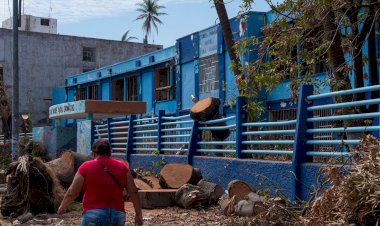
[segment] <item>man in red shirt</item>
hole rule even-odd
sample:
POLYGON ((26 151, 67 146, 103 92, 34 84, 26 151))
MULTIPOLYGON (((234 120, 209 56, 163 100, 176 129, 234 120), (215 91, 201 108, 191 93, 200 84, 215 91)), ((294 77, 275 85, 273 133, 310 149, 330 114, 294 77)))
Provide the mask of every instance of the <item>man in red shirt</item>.
POLYGON ((79 168, 74 178, 73 182, 66 193, 64 198, 58 210, 58 214, 63 214, 67 209, 70 203, 77 198, 83 189, 84 193, 83 200, 82 225, 99 225, 104 226, 125 225, 125 215, 123 195, 123 188, 126 188, 135 210, 135 225, 142 226, 142 214, 140 200, 132 176, 128 167, 122 162, 111 158, 111 149, 109 143, 104 140, 99 140, 94 143, 92 150, 94 160, 88 161, 82 164, 79 168))

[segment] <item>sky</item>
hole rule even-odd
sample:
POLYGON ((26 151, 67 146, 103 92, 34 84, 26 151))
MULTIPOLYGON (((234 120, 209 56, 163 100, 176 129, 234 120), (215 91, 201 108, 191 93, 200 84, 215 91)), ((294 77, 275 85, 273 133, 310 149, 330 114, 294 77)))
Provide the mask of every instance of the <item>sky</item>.
MULTIPOLYGON (((142 20, 135 20, 139 14, 136 10, 136 3, 143 1, 141 0, 23 0, 22 13, 42 17, 50 17, 58 19, 58 34, 116 40, 120 40, 124 33, 129 30, 129 36, 134 36, 139 38, 133 42, 142 42, 144 35, 142 28, 142 20)), ((161 11, 168 14, 160 17, 163 24, 158 26, 158 33, 153 29, 152 34, 148 39, 149 43, 159 44, 168 47, 175 44, 175 40, 192 33, 206 28, 218 23, 216 11, 209 0, 159 0, 159 4, 167 7, 161 11)), ((0 0, 0 22, 11 16, 13 0, 0 0)), ((225 0, 228 14, 230 18, 236 16, 239 10, 240 0, 225 0)), ((256 0, 252 10, 255 11, 267 11, 271 9, 264 0, 256 0)))

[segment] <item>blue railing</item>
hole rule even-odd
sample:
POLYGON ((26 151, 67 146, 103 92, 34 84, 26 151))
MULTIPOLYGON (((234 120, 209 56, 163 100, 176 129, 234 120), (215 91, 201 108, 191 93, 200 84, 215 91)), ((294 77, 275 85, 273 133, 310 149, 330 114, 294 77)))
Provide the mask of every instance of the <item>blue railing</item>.
POLYGON ((135 153, 142 154, 157 152, 161 154, 187 154, 190 162, 191 158, 196 155, 226 156, 239 158, 243 158, 274 155, 283 155, 291 157, 282 160, 305 162, 311 161, 313 157, 340 157, 350 155, 349 148, 360 143, 359 137, 341 137, 345 133, 356 133, 360 135, 365 132, 380 132, 380 124, 362 126, 344 126, 332 127, 333 122, 344 121, 376 119, 380 117, 380 112, 357 114, 347 114, 337 115, 334 109, 376 104, 380 104, 380 99, 355 101, 335 104, 313 104, 322 102, 321 99, 330 98, 334 101, 335 97, 363 92, 380 91, 380 86, 373 86, 349 90, 313 95, 313 90, 311 86, 302 86, 297 111, 297 118, 284 121, 268 122, 247 122, 247 113, 243 110, 246 103, 244 97, 237 97, 236 114, 228 117, 204 122, 194 122, 189 115, 175 116, 167 116, 164 111, 160 111, 158 115, 138 118, 134 115, 126 118, 110 119, 101 124, 95 125, 95 138, 110 139, 114 153, 130 155, 135 153), (208 131, 219 131, 221 130, 230 130, 230 136, 222 142, 207 138, 208 131), (328 110, 332 114, 320 116, 314 113, 322 110, 328 110), (322 122, 324 127, 319 126, 322 122))
MULTIPOLYGON (((5 144, 11 141, 10 140, 10 139, 5 137, 4 135, 0 135, 0 144, 5 144)), ((21 139, 25 137, 30 138, 28 139, 32 139, 32 133, 19 133, 19 138, 21 139)))

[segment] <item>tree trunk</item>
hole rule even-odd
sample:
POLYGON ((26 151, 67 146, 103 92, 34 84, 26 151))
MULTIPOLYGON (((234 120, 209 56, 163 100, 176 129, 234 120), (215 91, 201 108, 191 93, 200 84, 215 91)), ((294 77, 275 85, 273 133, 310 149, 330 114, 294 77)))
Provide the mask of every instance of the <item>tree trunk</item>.
POLYGON ((219 199, 218 203, 221 209, 221 213, 222 211, 224 215, 229 216, 233 214, 234 212, 236 201, 236 197, 234 196, 231 198, 229 198, 229 195, 225 194, 219 199))
POLYGON ((219 199, 224 193, 223 189, 220 185, 206 181, 202 179, 198 182, 197 186, 199 186, 201 190, 206 195, 207 199, 207 203, 205 203, 207 206, 212 205, 217 203, 219 199))
POLYGON ((136 178, 133 179, 137 189, 140 190, 151 190, 154 188, 149 184, 147 183, 143 180, 136 178))
POLYGON ((198 186, 193 185, 189 184, 184 184, 176 193, 175 198, 175 202, 179 205, 187 209, 201 207, 203 203, 207 202, 207 197, 198 186))
MULTIPOLYGON (((328 51, 329 57, 332 63, 334 76, 335 81, 339 81, 341 82, 336 82, 332 84, 332 90, 335 91, 343 90, 351 88, 350 81, 348 75, 348 70, 344 56, 344 53, 342 47, 342 42, 340 32, 336 32, 338 28, 335 23, 335 17, 334 12, 330 10, 326 10, 326 15, 323 21, 324 35, 325 41, 332 43, 328 51)), ((343 99, 348 99, 351 98, 347 96, 343 99)))
POLYGON ((185 184, 189 183, 190 184, 195 184, 201 179, 199 178, 198 178, 196 173, 192 166, 187 164, 173 163, 169 163, 164 166, 160 172, 160 178, 159 176, 160 185, 164 188, 171 188, 175 189, 179 188, 185 184))
POLYGON ((240 180, 232 180, 228 185, 228 193, 230 198, 235 196, 236 198, 236 203, 237 203, 241 200, 246 199, 251 192, 257 192, 252 187, 245 182, 240 180))
POLYGON ((197 102, 191 107, 190 112, 190 116, 193 120, 198 121, 205 121, 213 119, 215 115, 219 112, 219 107, 221 103, 219 99, 214 97, 207 97, 197 102))
MULTIPOLYGON (((214 140, 224 141, 230 134, 230 130, 228 129, 225 129, 221 130, 210 130, 211 133, 214 140)), ((216 123, 207 125, 208 126, 215 127, 226 126, 226 122, 220 122, 216 123)), ((213 117, 213 120, 220 119, 224 118, 218 113, 213 117)), ((220 148, 223 149, 223 147, 220 148)))
POLYGON ((159 179, 154 176, 144 176, 144 178, 143 176, 144 180, 148 181, 148 184, 154 189, 161 189, 161 187, 159 183, 159 179))
POLYGON ((214 4, 218 15, 219 20, 227 50, 231 61, 234 65, 233 70, 235 77, 235 81, 237 85, 238 86, 242 78, 241 63, 235 51, 234 45, 235 43, 229 21, 227 12, 225 6, 224 1, 222 0, 214 0, 214 4))

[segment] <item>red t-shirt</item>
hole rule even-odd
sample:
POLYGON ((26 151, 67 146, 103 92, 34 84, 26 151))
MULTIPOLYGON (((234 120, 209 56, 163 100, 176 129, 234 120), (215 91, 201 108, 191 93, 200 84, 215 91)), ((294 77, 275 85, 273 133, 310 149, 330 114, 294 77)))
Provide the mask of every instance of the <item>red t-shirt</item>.
MULTIPOLYGON (((125 212, 124 211, 124 202, 122 198, 122 191, 109 174, 105 172, 102 166, 98 164, 95 160, 91 160, 84 163, 79 167, 78 172, 80 174, 84 177, 84 181, 83 188, 84 193, 82 205, 83 205, 83 212, 84 214, 87 210, 103 208, 109 208, 125 212)), ((126 186, 127 177, 126 176, 130 169, 122 162, 118 160, 113 159, 109 157, 102 156, 97 158, 98 161, 109 170, 120 183, 121 185, 126 186)))

